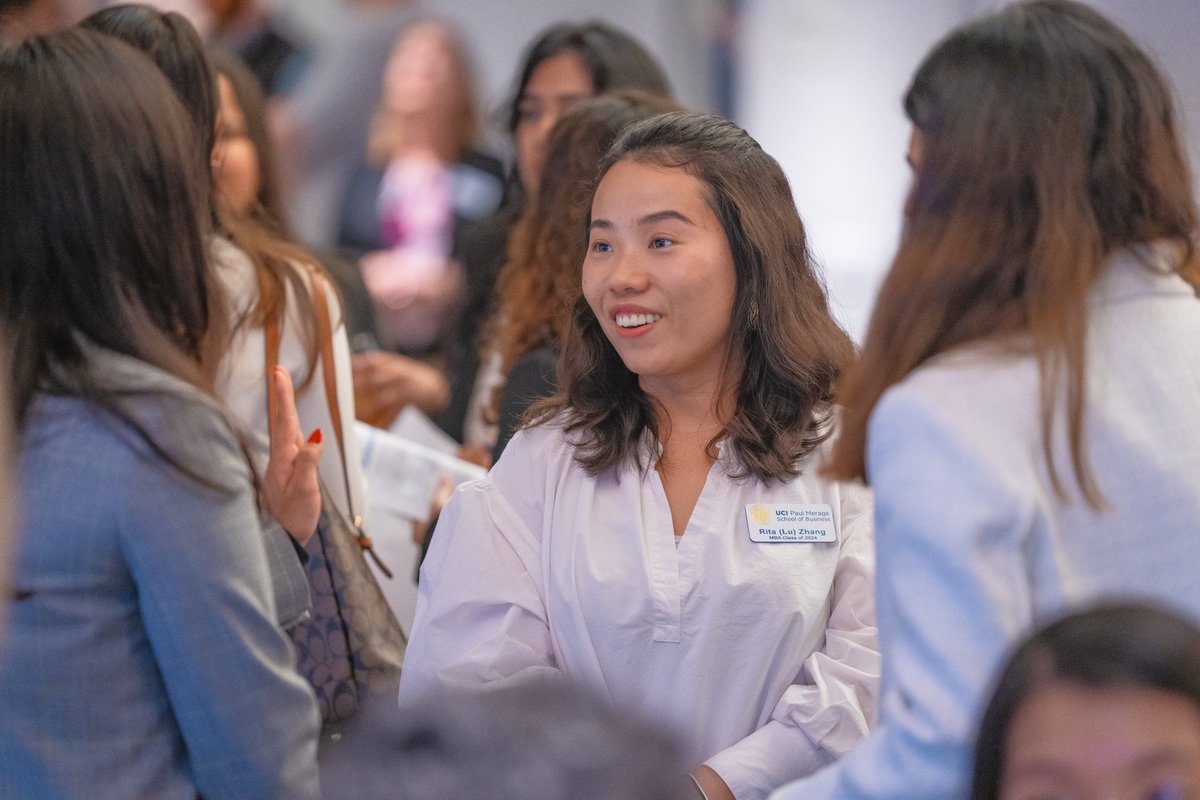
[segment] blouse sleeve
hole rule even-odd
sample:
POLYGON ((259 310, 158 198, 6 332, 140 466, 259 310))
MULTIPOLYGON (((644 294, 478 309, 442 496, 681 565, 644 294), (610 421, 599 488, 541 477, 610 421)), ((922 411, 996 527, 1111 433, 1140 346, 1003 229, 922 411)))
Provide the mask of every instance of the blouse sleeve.
MULTIPOLYGON (((433 542, 421 570, 416 614, 400 685, 400 705, 416 702, 427 692, 437 688, 454 690, 493 689, 540 680, 555 680, 559 675, 544 605, 539 540, 489 479, 461 485, 442 513, 433 542)), ((517 454, 510 451, 505 460, 509 464, 517 454)))
POLYGON ((295 670, 292 646, 275 622, 264 548, 248 468, 229 428, 211 412, 192 404, 175 417, 189 427, 178 438, 189 443, 191 462, 221 486, 209 489, 156 459, 140 458, 138 472, 127 477, 127 493, 122 502, 121 547, 137 590, 139 606, 148 639, 186 748, 197 790, 206 798, 315 798, 319 793, 315 760, 319 718, 313 693, 295 670))
POLYGON ((799 675, 777 704, 767 724, 705 762, 721 776, 739 800, 765 797, 771 790, 791 780, 804 776, 845 755, 867 735, 868 729, 874 722, 880 667, 873 595, 874 563, 870 492, 857 486, 842 485, 841 529, 842 543, 830 597, 830 609, 823 643, 804 663, 799 675))
POLYGON ((932 397, 902 384, 885 394, 872 416, 867 464, 875 490, 878 566, 877 595, 881 640, 887 671, 881 706, 881 723, 861 746, 840 763, 781 790, 775 798, 889 798, 965 797, 976 718, 993 671, 1008 647, 1032 623, 1031 590, 1023 556, 1025 535, 1033 523, 1032 505, 1020 487, 1027 478, 1014 469, 976 416, 949 412, 932 397))

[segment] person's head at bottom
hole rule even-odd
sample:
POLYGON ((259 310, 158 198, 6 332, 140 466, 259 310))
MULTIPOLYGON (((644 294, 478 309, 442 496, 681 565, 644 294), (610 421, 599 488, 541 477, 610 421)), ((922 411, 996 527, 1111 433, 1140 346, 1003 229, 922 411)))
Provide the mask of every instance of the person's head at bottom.
POLYGON ((679 800, 676 776, 683 771, 680 748, 673 735, 642 720, 636 712, 618 710, 581 689, 557 683, 535 683, 492 692, 436 693, 398 714, 393 705, 373 707, 337 747, 332 748, 321 772, 325 798, 331 800, 679 800))
POLYGON ((1185 618, 1157 607, 1129 604, 1107 604, 1067 616, 1032 635, 1020 645, 1001 674, 983 718, 977 745, 972 800, 1041 800, 1048 797, 1076 800, 1183 800, 1200 796, 1200 629, 1185 618))

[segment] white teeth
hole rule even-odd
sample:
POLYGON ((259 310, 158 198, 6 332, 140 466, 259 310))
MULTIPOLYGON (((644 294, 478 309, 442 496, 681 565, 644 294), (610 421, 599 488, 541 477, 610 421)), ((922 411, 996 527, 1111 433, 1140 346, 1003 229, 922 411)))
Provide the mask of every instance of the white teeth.
POLYGON ((661 314, 618 314, 616 317, 616 323, 619 327, 628 328, 637 327, 651 323, 661 319, 661 314))

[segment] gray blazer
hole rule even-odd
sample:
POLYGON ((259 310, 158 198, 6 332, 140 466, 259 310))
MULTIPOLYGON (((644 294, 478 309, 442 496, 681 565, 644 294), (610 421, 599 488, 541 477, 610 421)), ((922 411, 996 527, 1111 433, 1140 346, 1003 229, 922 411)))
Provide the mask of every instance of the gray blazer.
POLYGON ((164 462, 124 421, 77 396, 41 396, 34 402, 20 443, 18 481, 20 508, 14 582, 19 598, 12 603, 0 657, 0 798, 120 798, 315 798, 319 792, 315 759, 319 721, 313 693, 295 670, 292 646, 277 625, 258 514, 245 461, 229 425, 213 399, 142 362, 89 347, 94 379, 122 394, 122 408, 170 454, 213 484, 207 488, 164 462))

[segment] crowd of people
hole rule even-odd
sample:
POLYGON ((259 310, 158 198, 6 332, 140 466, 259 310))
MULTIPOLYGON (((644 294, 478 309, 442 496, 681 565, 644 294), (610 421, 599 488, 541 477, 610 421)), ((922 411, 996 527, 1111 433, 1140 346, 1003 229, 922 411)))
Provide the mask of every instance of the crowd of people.
POLYGON ((911 176, 901 238, 860 348, 836 321, 782 166, 734 121, 680 105, 654 54, 609 23, 553 23, 525 47, 504 114, 513 154, 507 166, 483 150, 468 54, 453 27, 404 8, 343 59, 377 62, 361 124, 304 123, 306 106, 330 79, 247 3, 212 3, 214 32, 146 4, 115 4, 67 19, 35 0, 0 1, 0 590, 0 798, 594 799, 601 800, 1200 798, 1200 213, 1170 84, 1142 48, 1108 18, 1076 0, 1024 0, 960 25, 928 51, 904 94, 911 176), (463 485, 418 528, 423 554, 415 619, 405 642, 364 560, 374 554, 361 517, 367 498, 399 490, 363 479, 354 417, 385 428, 408 406, 434 417, 488 475, 463 485), (301 163, 324 182, 327 232, 307 227, 301 163))

